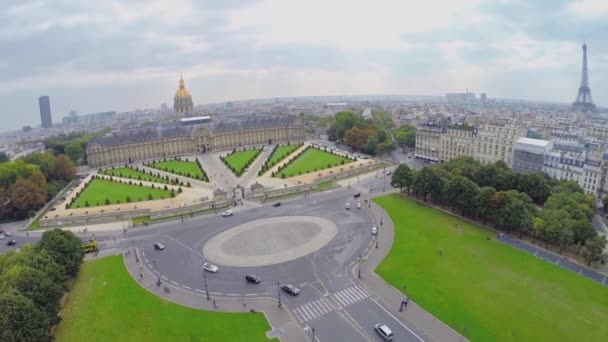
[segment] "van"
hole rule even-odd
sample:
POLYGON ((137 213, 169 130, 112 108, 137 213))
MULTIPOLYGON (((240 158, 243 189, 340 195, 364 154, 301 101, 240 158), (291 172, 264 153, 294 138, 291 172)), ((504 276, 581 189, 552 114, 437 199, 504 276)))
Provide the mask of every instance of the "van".
POLYGON ((391 330, 384 324, 379 323, 374 326, 374 327, 377 333, 386 341, 391 341, 393 338, 393 334, 391 330))

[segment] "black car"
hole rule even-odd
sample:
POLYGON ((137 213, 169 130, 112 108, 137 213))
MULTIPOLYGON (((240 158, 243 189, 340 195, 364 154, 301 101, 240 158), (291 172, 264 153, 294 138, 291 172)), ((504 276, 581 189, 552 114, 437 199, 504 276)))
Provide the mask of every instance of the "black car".
POLYGON ((165 246, 161 243, 157 242, 153 244, 154 248, 154 249, 159 250, 164 250, 165 248, 165 246))
POLYGON ((282 284, 281 287, 282 290, 289 294, 293 296, 297 296, 300 292, 300 289, 290 284, 282 284))
POLYGON ((258 276, 254 274, 250 274, 245 276, 246 281, 250 283, 258 284, 261 282, 261 278, 258 276))
POLYGON ((7 242, 7 245, 10 246, 15 246, 16 244, 16 240, 11 240, 7 242))
POLYGON ((358 192, 354 194, 353 197, 355 198, 359 198, 361 195, 362 194, 358 192))
POLYGON ((273 207, 277 207, 281 206, 281 202, 277 202, 273 204, 273 207))

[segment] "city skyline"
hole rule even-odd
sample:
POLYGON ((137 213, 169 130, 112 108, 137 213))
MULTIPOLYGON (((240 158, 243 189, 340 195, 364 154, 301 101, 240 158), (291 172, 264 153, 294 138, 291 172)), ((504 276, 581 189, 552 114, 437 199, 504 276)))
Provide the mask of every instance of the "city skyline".
POLYGON ((422 4, 387 1, 372 5, 311 2, 291 4, 271 1, 237 1, 219 4, 184 1, 169 4, 164 2, 84 4, 68 1, 52 6, 39 2, 13 2, 0 13, 6 28, 0 39, 0 45, 7 53, 0 62, 0 88, 1 118, 7 130, 37 123, 37 100, 41 93, 53 97, 53 111, 57 119, 75 108, 79 113, 157 107, 162 103, 170 103, 181 71, 195 98, 195 105, 239 99, 339 95, 398 94, 443 96, 446 92, 486 92, 491 97, 570 103, 574 100, 580 77, 580 45, 586 40, 589 50, 590 83, 597 105, 602 106, 608 97, 608 45, 602 37, 607 25, 608 7, 599 1, 562 2, 558 4, 496 3, 481 1, 465 1, 452 5, 430 0, 422 4))

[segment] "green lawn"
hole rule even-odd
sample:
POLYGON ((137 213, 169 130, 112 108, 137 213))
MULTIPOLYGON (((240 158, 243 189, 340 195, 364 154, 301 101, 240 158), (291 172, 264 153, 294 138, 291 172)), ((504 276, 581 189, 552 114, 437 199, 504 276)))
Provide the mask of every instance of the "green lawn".
POLYGON ((151 166, 163 171, 175 174, 179 174, 180 171, 183 176, 208 181, 208 179, 206 175, 201 169, 195 161, 170 160, 164 161, 154 162, 151 166))
POLYGON ((276 149, 271 157, 268 162, 269 165, 274 165, 288 156, 300 147, 300 145, 292 144, 290 145, 284 145, 280 146, 276 149))
POLYGON ((237 151, 230 155, 225 158, 225 162, 229 164, 237 172, 234 172, 238 175, 242 174, 243 171, 248 162, 252 162, 255 157, 261 149, 257 148, 256 149, 252 149, 241 151, 237 151))
POLYGON ((376 271, 379 275, 396 288, 400 289, 407 284, 407 294, 420 305, 453 328, 461 332, 466 325, 468 329, 467 337, 474 341, 603 341, 608 335, 608 288, 575 273, 563 269, 506 245, 494 239, 494 233, 462 220, 396 195, 389 195, 374 200, 386 209, 395 225, 395 240, 390 253, 376 271), (463 229, 455 228, 456 224, 463 229))
POLYGON ((329 167, 339 166, 343 160, 345 164, 352 162, 351 159, 314 148, 309 148, 295 160, 284 169, 276 174, 275 176, 280 178, 283 173, 286 177, 290 177, 315 171, 315 167, 318 172, 329 167))
POLYGON ((160 199, 161 197, 170 198, 171 191, 155 188, 144 186, 132 185, 105 180, 97 179, 93 179, 83 192, 79 195, 70 208, 82 208, 86 206, 85 204, 88 200, 89 206, 101 206, 105 205, 105 200, 109 199, 111 204, 116 204, 118 200, 121 203, 127 203, 127 196, 131 197, 131 202, 147 201, 150 193, 153 199, 160 199))
POLYGON ((160 178, 156 176, 150 175, 140 171, 138 171, 128 167, 121 167, 119 168, 102 170, 102 174, 106 175, 118 177, 129 178, 135 180, 139 180, 140 176, 142 181, 157 182, 155 183, 169 184, 169 182, 165 179, 160 178))
POLYGON ((127 272, 120 256, 112 256, 84 263, 79 275, 70 293, 62 314, 63 319, 56 331, 57 342, 104 341, 151 341, 269 341, 264 334, 271 328, 261 313, 226 313, 198 310, 181 306, 164 300, 148 292, 139 286, 127 272))

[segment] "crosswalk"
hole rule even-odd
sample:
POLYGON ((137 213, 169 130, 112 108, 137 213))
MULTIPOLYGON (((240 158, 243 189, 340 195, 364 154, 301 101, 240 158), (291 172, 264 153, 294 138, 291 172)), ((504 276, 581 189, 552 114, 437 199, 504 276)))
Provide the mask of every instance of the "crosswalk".
POLYGON ((362 300, 370 296, 370 294, 364 289, 358 286, 353 286, 334 293, 328 297, 324 297, 310 302, 293 309, 293 311, 298 321, 303 324, 311 320, 321 317, 326 314, 362 300), (337 306, 331 301, 329 297, 335 301, 339 305, 337 306))

